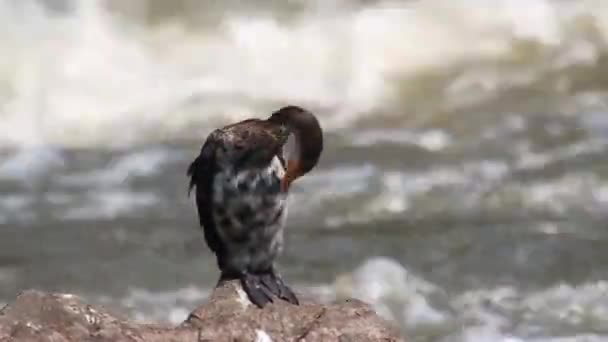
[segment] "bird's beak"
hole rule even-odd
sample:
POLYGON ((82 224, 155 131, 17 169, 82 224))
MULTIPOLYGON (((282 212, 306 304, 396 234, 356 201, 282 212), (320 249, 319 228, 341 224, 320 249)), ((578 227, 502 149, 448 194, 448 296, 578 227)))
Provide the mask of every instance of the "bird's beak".
POLYGON ((283 192, 287 192, 292 182, 300 176, 300 166, 298 161, 294 160, 290 160, 287 162, 287 166, 285 174, 281 182, 281 191, 283 192))
POLYGON ((284 177, 281 182, 281 192, 285 193, 288 192, 291 181, 286 177, 284 177))

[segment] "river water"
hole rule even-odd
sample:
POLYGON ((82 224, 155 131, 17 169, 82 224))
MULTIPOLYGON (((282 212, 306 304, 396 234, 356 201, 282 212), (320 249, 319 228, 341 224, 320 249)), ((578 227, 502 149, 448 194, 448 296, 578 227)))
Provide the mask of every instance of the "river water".
POLYGON ((318 168, 293 186, 285 252, 279 263, 284 276, 297 289, 325 300, 353 296, 370 301, 381 314, 397 323, 413 341, 467 342, 504 341, 608 341, 608 4, 605 0, 553 1, 548 0, 311 1, 269 1, 260 6, 238 1, 202 1, 0 0, 0 285, 0 302, 9 302, 19 290, 29 288, 76 293, 142 320, 179 322, 206 297, 219 276, 198 228, 195 207, 187 195, 186 169, 212 128, 249 117, 265 117, 270 111, 290 102, 314 110, 326 131, 326 150, 318 168))

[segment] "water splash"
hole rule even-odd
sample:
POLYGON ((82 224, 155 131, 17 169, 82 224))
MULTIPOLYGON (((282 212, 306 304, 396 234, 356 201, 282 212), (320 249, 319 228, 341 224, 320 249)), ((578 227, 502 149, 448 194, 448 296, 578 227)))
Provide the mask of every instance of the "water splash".
POLYGON ((573 108, 581 104, 567 96, 582 90, 591 94, 606 83, 593 75, 601 68, 606 51, 602 43, 608 35, 606 3, 592 0, 572 2, 541 0, 527 1, 507 0, 490 2, 469 0, 391 3, 373 2, 359 6, 346 5, 320 6, 318 2, 302 6, 307 9, 285 21, 269 12, 246 15, 228 11, 218 25, 192 28, 179 19, 149 26, 134 17, 113 15, 102 0, 86 1, 72 0, 64 13, 42 10, 34 0, 15 1, 0 1, 2 50, 3 60, 0 66, 0 145, 18 146, 45 143, 74 146, 113 146, 197 136, 213 126, 249 116, 262 116, 280 103, 295 102, 309 106, 318 112, 327 130, 342 130, 364 123, 375 117, 390 118, 392 123, 416 125, 449 121, 454 114, 464 111, 478 111, 491 106, 496 108, 521 106, 521 101, 504 103, 514 89, 529 91, 542 88, 543 108, 550 109, 569 101, 573 108), (586 74, 591 84, 580 83, 586 74))

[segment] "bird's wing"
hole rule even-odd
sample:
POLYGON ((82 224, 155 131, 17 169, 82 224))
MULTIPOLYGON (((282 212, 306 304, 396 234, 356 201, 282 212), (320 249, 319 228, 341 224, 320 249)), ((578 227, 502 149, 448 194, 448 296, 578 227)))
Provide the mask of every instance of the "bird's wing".
POLYGON ((221 242, 215 227, 215 223, 212 216, 212 203, 213 191, 212 184, 216 168, 216 150, 219 144, 222 143, 220 131, 215 129, 208 137, 202 147, 199 156, 191 163, 186 174, 190 177, 189 194, 195 186, 196 188, 196 203, 198 211, 200 224, 203 228, 206 242, 210 249, 216 254, 221 247, 221 242))

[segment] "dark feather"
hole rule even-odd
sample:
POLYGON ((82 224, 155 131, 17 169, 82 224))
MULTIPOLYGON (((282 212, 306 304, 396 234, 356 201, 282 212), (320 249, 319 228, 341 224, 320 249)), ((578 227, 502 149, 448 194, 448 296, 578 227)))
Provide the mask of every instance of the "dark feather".
POLYGON ((203 229, 206 242, 210 249, 217 254, 221 248, 221 242, 216 229, 211 213, 212 179, 215 166, 215 151, 219 142, 218 138, 219 132, 214 130, 208 137, 203 146, 199 155, 191 164, 187 173, 190 176, 189 195, 194 187, 196 187, 196 203, 198 211, 200 225, 203 229))

